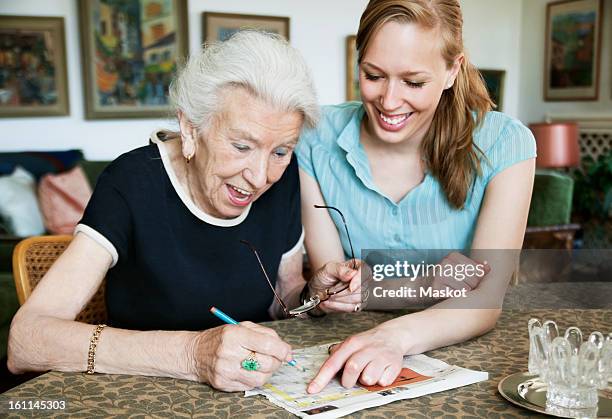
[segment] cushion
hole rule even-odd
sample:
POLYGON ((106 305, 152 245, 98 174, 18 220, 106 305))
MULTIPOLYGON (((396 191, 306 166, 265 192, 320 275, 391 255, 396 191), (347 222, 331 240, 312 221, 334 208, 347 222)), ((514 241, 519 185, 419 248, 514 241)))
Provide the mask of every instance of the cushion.
POLYGON ((45 226, 50 233, 57 234, 72 234, 78 222, 82 217, 86 206, 91 196, 92 192, 89 182, 80 166, 77 166, 66 172, 59 174, 47 174, 41 180, 38 187, 39 204, 42 212, 45 226))
POLYGON ((37 151, 15 152, 0 153, 0 174, 9 174, 13 172, 16 166, 20 166, 33 175, 37 181, 45 174, 50 173, 59 173, 73 168, 83 157, 82 151, 74 149, 65 151, 37 151))
POLYGON ((45 231, 43 222, 36 195, 36 189, 34 177, 24 169, 18 166, 11 175, 0 176, 0 216, 3 220, 5 225, 11 234, 22 237, 33 235, 42 235, 45 231))

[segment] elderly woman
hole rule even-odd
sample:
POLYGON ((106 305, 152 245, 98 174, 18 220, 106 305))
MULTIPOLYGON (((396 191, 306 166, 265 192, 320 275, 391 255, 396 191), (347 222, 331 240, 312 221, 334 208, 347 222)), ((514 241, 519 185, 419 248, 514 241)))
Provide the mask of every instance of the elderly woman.
MULTIPOLYGON (((262 385, 283 362, 291 359, 291 348, 272 330, 249 322, 224 326, 207 311, 216 304, 237 319, 259 321, 284 314, 277 303, 270 305, 273 295, 250 248, 239 242, 244 239, 259 250, 265 271, 276 274, 276 291, 288 306, 300 305, 299 295, 305 283, 301 276, 303 232, 300 219, 300 196, 297 164, 293 154, 302 126, 313 127, 318 119, 318 108, 311 78, 302 57, 287 42, 276 36, 246 30, 191 57, 171 87, 171 97, 177 109, 180 133, 153 133, 152 144, 121 155, 103 173, 69 247, 56 262, 15 317, 10 331, 8 365, 11 372, 54 370, 168 376, 205 382, 221 390, 236 391, 262 385), (78 323, 73 320, 106 278, 108 327, 78 323), (242 367, 249 358, 258 361, 258 369, 242 367), (87 355, 91 344, 95 352, 87 355)), ((331 264, 317 273, 311 282, 349 280, 356 274, 341 264, 331 264)))

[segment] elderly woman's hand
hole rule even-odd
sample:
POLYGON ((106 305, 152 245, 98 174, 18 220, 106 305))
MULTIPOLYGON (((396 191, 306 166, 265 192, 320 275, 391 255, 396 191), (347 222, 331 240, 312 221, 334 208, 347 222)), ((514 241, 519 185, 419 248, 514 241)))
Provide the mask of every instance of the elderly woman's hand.
POLYGON ((348 287, 339 293, 332 295, 317 307, 324 312, 352 312, 361 310, 361 270, 363 263, 361 260, 356 259, 343 262, 329 262, 315 273, 308 283, 310 296, 319 295, 323 300, 328 289, 334 290, 343 288, 348 285, 348 287))
POLYGON ((240 325, 226 325, 204 331, 197 335, 193 351, 195 369, 199 380, 207 383, 218 390, 227 391, 243 391, 262 386, 279 367, 284 362, 291 361, 291 346, 283 341, 274 330, 249 322, 241 322, 240 325), (247 370, 242 367, 242 362, 254 353, 254 359, 260 364, 256 371, 247 370))
POLYGON ((307 387, 307 393, 319 393, 339 371, 343 370, 340 380, 341 384, 347 388, 353 387, 357 381, 364 385, 373 385, 388 386, 395 380, 401 371, 403 362, 403 350, 396 331, 392 328, 379 326, 348 338, 340 344, 333 345, 330 351, 331 355, 322 365, 317 374, 307 387))

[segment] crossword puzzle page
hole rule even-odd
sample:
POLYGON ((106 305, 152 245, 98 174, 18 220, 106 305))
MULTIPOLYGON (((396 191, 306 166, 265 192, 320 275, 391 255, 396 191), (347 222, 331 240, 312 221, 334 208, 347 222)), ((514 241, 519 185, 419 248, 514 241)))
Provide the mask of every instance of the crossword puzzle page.
POLYGON ((396 381, 387 387, 357 385, 351 388, 344 388, 336 377, 318 394, 308 394, 305 389, 328 356, 328 344, 294 350, 293 354, 299 368, 285 364, 275 373, 267 384, 260 388, 245 392, 245 396, 262 395, 275 404, 301 417, 326 418, 340 417, 359 410, 389 403, 396 400, 417 397, 486 380, 488 376, 487 372, 475 371, 449 365, 444 362, 423 355, 405 356, 402 370, 396 381))

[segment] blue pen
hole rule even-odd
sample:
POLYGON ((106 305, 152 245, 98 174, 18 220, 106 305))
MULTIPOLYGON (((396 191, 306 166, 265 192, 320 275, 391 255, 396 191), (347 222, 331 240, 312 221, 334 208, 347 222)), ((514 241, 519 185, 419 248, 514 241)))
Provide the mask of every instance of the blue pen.
MULTIPOLYGON (((211 313, 226 323, 236 325, 238 324, 238 322, 219 309, 215 307, 211 307, 210 310, 211 313)), ((292 359, 286 363, 297 368, 300 369, 297 365, 296 361, 292 359)))

